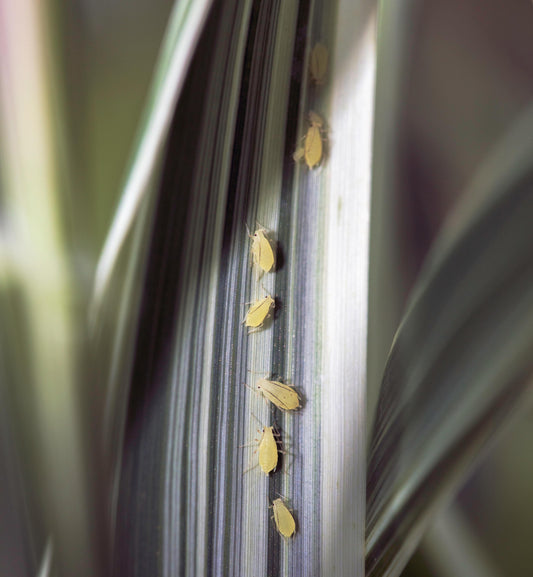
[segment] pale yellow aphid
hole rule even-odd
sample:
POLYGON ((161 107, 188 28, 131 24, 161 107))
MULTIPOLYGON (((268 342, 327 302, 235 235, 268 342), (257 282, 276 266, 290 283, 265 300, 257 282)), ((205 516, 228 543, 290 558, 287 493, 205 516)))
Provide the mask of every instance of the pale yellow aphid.
POLYGON ((274 434, 274 427, 264 427, 261 438, 259 442, 259 454, 258 456, 259 464, 263 472, 267 475, 276 469, 278 462, 278 446, 274 434))
POLYGON ((252 252, 253 263, 261 268, 265 272, 269 272, 274 269, 275 263, 275 255, 273 246, 265 234, 267 230, 263 228, 259 228, 253 235, 249 235, 252 240, 251 252, 252 252))
POLYGON ((315 84, 320 85, 324 84, 324 80, 326 75, 328 62, 328 50, 323 44, 317 43, 312 50, 310 57, 309 68, 311 77, 315 84))
POLYGON ((296 526, 294 518, 292 514, 286 506, 281 498, 278 498, 273 501, 273 515, 277 530, 284 538, 290 538, 294 533, 296 529, 296 526))
POLYGON ((300 408, 300 399, 298 394, 292 386, 280 382, 264 379, 260 379, 256 384, 257 389, 265 396, 265 398, 282 410, 287 411, 295 410, 300 408))
POLYGON ((244 322, 245 326, 253 328, 261 328, 264 322, 271 312, 275 305, 275 299, 270 296, 265 296, 264 298, 254 302, 247 313, 244 322))
POLYGON ((311 169, 318 165, 322 159, 323 155, 323 139, 322 135, 324 123, 323 119, 319 115, 314 112, 309 112, 309 121, 310 125, 304 139, 304 145, 296 150, 293 156, 295 161, 299 161, 303 158, 309 169, 311 169))
MULTIPOLYGON (((260 439, 253 439, 258 446, 258 449, 254 453, 258 452, 258 463, 264 473, 268 475, 277 468, 279 452, 282 452, 278 446, 279 433, 275 432, 273 427, 264 427, 261 431, 257 431, 262 434, 260 439)), ((250 470, 248 468, 245 473, 250 470)))

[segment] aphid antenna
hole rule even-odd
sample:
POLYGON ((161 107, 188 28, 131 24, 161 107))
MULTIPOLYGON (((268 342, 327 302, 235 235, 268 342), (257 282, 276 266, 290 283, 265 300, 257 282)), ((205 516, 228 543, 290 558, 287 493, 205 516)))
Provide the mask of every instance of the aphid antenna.
POLYGON ((276 493, 280 499, 286 503, 289 500, 278 492, 276 492, 276 493))
POLYGON ((245 470, 243 471, 242 475, 244 476, 245 474, 259 466, 259 463, 257 463, 249 467, 245 470))
POLYGON ((264 371, 259 372, 253 371, 250 369, 248 369, 248 373, 249 372, 256 375, 259 374, 263 375, 265 374, 264 371))
MULTIPOLYGON (((260 392, 258 390, 251 386, 246 383, 243 384, 250 389, 253 393, 259 396, 262 396, 260 392)), ((264 401, 264 398, 263 399, 264 401)))
POLYGON ((272 295, 266 288, 262 282, 261 285, 266 294, 271 298, 274 298, 274 301, 275 299, 272 295))
POLYGON ((239 449, 244 448, 255 446, 255 443, 246 443, 248 444, 239 445, 238 447, 239 449))
MULTIPOLYGON (((287 503, 287 499, 284 497, 278 492, 274 493, 285 503, 287 503)), ((269 497, 269 501, 271 504, 270 503, 269 508, 272 508, 273 506, 274 501, 271 501, 269 497)))
POLYGON ((264 427, 261 422, 256 415, 252 412, 251 411, 251 415, 255 420, 261 428, 265 428, 264 427))
MULTIPOLYGON (((243 448, 255 446, 256 443, 246 443, 248 444, 239 445, 238 448, 243 448)), ((260 426, 261 426, 261 423, 260 422, 254 414, 255 413, 251 412, 252 417, 257 421, 260 426)), ((248 383, 244 383, 245 385, 251 389, 253 388, 246 384, 248 383)), ((259 441, 256 439, 254 439, 254 441, 259 441)), ((260 432, 259 429, 258 432, 260 432)))

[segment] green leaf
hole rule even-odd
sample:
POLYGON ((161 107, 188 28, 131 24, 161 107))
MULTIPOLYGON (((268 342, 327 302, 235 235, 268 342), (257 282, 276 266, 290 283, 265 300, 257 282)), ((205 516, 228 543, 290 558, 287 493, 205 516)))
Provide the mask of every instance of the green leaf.
POLYGON ((367 575, 398 575, 431 518, 461 484, 485 447, 529 398, 532 367, 533 325, 530 314, 533 304, 533 250, 530 221, 533 216, 533 169, 531 165, 533 116, 530 111, 488 159, 435 245, 413 290, 409 305, 393 342, 384 375, 370 447, 367 498, 367 575))

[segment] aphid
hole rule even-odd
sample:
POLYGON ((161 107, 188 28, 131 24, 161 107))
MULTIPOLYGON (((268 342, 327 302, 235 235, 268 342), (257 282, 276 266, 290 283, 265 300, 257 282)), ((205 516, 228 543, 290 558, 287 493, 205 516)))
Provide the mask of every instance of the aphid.
POLYGON ((309 112, 309 121, 310 125, 304 139, 304 145, 296 150, 293 156, 295 161, 299 161, 303 158, 309 169, 311 169, 319 164, 323 156, 323 141, 322 132, 324 132, 324 121, 319 115, 314 112, 309 112))
POLYGON ((301 407, 299 396, 295 389, 291 386, 280 382, 264 379, 260 379, 256 384, 257 389, 265 396, 265 398, 274 404, 279 408, 286 411, 295 410, 301 407))
POLYGON ((296 529, 296 526, 294 518, 292 514, 286 506, 281 498, 274 499, 272 506, 273 508, 273 515, 277 530, 284 538, 290 538, 294 533, 296 529))
MULTIPOLYGON (((259 452, 258 459, 258 463, 264 473, 267 475, 276 469, 278 464, 278 453, 283 451, 278 447, 279 433, 275 432, 273 427, 264 427, 261 431, 257 431, 262 434, 260 439, 253 439, 258 445, 258 449, 254 453, 259 452)), ((246 473, 246 472, 258 465, 255 465, 243 472, 246 473)), ((242 445, 246 447, 251 445, 242 445)))
POLYGON ((253 235, 248 234, 252 240, 252 246, 251 248, 253 263, 261 268, 265 272, 270 272, 275 267, 275 255, 273 247, 271 243, 265 234, 267 230, 263 228, 258 228, 253 235))
POLYGON ((274 431, 273 427, 264 427, 261 438, 259 442, 259 454, 258 456, 259 464, 263 472, 267 475, 276 469, 278 462, 278 446, 274 435, 274 431))
POLYGON ((312 80, 318 85, 323 85, 327 70, 328 58, 328 50, 323 44, 317 43, 312 50, 310 57, 309 68, 312 80))
POLYGON ((270 315, 271 311, 275 306, 275 299, 268 295, 261 299, 254 302, 248 311, 244 320, 245 326, 258 329, 261 328, 266 318, 270 315))

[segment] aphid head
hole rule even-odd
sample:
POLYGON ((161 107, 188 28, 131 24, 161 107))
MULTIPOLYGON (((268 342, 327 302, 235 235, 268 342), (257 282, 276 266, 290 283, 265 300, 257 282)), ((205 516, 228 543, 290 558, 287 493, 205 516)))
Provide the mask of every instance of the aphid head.
POLYGON ((323 125, 323 121, 321 117, 316 113, 310 110, 309 115, 309 122, 312 127, 314 127, 321 128, 323 125))

